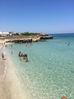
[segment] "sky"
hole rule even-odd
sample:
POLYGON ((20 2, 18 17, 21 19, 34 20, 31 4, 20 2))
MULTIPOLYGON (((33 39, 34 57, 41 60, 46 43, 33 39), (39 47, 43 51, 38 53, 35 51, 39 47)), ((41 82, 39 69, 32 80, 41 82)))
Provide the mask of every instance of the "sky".
POLYGON ((74 0, 0 0, 0 31, 2 32, 6 32, 4 31, 9 32, 36 32, 53 33, 74 33, 74 0))

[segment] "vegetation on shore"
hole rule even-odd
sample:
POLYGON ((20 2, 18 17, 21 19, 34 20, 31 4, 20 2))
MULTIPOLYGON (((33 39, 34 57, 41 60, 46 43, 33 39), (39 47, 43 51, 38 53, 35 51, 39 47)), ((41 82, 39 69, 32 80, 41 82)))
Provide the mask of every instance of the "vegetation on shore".
POLYGON ((40 35, 40 33, 34 33, 25 32, 21 33, 16 33, 11 35, 24 35, 28 36, 33 35, 40 35))

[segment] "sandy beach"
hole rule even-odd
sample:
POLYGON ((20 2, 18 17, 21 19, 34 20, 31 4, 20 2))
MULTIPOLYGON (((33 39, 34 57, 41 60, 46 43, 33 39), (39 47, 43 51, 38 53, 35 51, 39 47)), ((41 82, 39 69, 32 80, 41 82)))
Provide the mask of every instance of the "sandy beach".
MULTIPOLYGON (((7 56, 5 56, 5 60, 3 60, 0 56, 0 99, 33 99, 30 97, 32 97, 29 93, 29 92, 26 87, 26 85, 25 87, 19 77, 19 75, 17 71, 14 66, 13 61, 12 63, 10 56, 9 58, 7 57, 8 55, 7 53, 7 56)), ((0 47, 1 48, 2 48, 2 44, 0 47)))

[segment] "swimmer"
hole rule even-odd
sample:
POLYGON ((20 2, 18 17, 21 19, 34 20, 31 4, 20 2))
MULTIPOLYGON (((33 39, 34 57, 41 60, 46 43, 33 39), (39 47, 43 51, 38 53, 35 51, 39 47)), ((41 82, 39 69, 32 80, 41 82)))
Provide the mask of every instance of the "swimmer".
POLYGON ((68 47, 70 44, 70 42, 65 42, 65 44, 67 44, 68 47))
POLYGON ((24 54, 23 57, 27 57, 27 54, 24 54))
POLYGON ((28 62, 28 58, 26 53, 24 56, 23 56, 26 62, 28 62))
POLYGON ((21 50, 18 55, 19 57, 23 57, 23 53, 21 53, 21 50))
POLYGON ((21 50, 18 55, 19 56, 21 56, 21 50))
POLYGON ((25 61, 28 62, 28 58, 26 57, 25 56, 25 61))
POLYGON ((29 46, 28 45, 28 43, 26 43, 25 47, 29 46))
POLYGON ((30 46, 31 46, 31 43, 27 44, 30 46))
POLYGON ((60 98, 63 99, 67 99, 67 97, 63 96, 65 97, 60 98))
POLYGON ((68 45, 69 47, 70 43, 69 41, 67 45, 68 45))

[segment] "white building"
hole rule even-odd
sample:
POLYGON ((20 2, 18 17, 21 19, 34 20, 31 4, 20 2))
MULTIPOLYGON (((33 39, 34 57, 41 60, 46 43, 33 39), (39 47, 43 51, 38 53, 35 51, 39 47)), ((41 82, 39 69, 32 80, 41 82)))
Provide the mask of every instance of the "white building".
POLYGON ((0 32, 0 35, 3 36, 11 35, 13 33, 11 32, 0 32))

